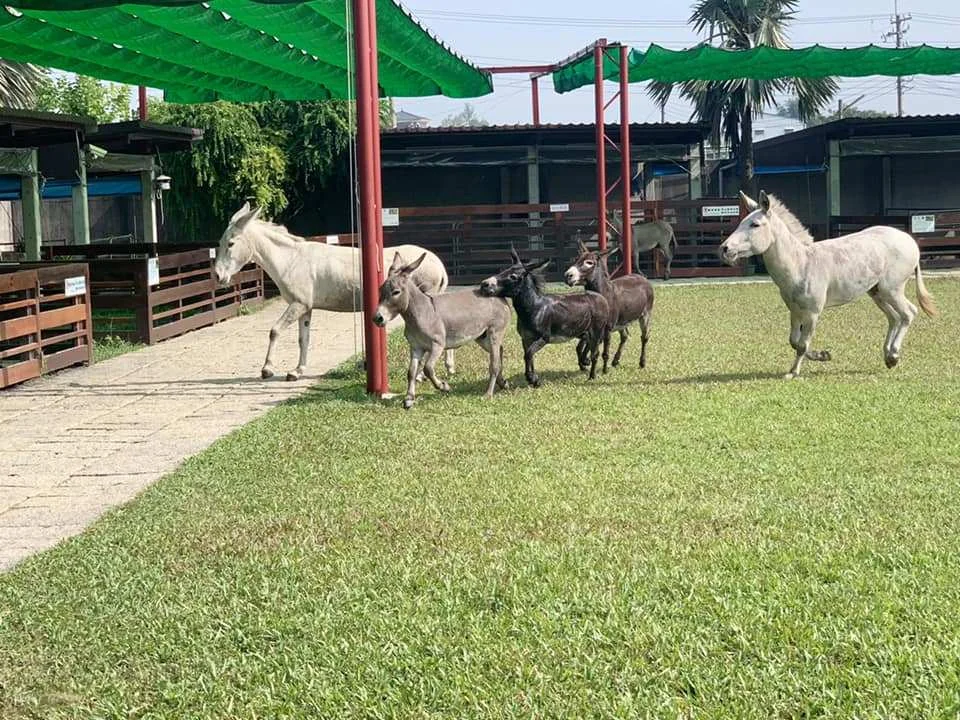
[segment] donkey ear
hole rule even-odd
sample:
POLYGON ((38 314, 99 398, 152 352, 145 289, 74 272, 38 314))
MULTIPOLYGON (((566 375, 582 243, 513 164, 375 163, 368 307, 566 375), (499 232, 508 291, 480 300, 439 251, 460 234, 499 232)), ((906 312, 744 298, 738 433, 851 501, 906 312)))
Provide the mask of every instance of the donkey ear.
POLYGON ((235 228, 242 231, 253 221, 258 219, 262 209, 262 207, 258 207, 252 211, 246 214, 237 219, 234 223, 235 228))
POLYGON ((524 267, 527 273, 532 273, 537 272, 546 268, 552 262, 549 259, 544 261, 536 261, 526 264, 524 267))
POLYGON ((589 252, 589 248, 583 243, 582 239, 578 235, 577 239, 579 251, 582 254, 589 252))
POLYGON ((391 265, 388 271, 388 276, 392 276, 397 274, 403 269, 405 262, 399 252, 395 252, 391 265))
POLYGON ((759 205, 765 214, 770 211, 770 199, 765 191, 761 191, 759 198, 759 205))
POLYGON ((420 266, 426 257, 427 253, 425 251, 417 260, 403 268, 401 272, 405 274, 410 274, 417 270, 420 266))
POLYGON ((230 219, 229 224, 232 224, 242 217, 246 215, 250 212, 250 204, 248 200, 239 210, 234 213, 230 219))
POLYGON ((758 203, 749 197, 741 190, 739 193, 740 198, 747 208, 751 211, 758 209, 758 203))
POLYGON ((516 264, 522 264, 522 261, 513 245, 511 245, 510 252, 512 261, 516 264))

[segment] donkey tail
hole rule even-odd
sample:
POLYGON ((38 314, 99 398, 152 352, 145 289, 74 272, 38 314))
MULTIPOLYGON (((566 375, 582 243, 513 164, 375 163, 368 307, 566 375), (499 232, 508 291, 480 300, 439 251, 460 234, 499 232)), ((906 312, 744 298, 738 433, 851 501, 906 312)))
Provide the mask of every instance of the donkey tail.
POLYGON ((438 294, 443 294, 446 290, 449 284, 449 278, 446 269, 442 262, 440 264, 442 274, 440 282, 439 290, 438 294))
POLYGON ((924 283, 919 262, 918 263, 915 269, 915 277, 917 288, 917 295, 919 304, 922 309, 928 316, 933 317, 937 316, 938 312, 933 300, 933 298, 927 290, 924 283))

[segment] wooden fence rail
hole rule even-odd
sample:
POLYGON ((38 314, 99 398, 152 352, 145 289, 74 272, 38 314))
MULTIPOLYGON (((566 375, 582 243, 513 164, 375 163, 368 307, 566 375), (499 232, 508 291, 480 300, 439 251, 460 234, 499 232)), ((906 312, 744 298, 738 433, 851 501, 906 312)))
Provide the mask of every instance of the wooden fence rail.
POLYGON ((46 247, 47 256, 60 259, 64 257, 83 258, 89 267, 93 308, 97 324, 96 333, 113 335, 137 342, 152 344, 222 321, 262 302, 264 298, 263 271, 252 265, 241 269, 230 287, 220 287, 214 274, 214 255, 210 248, 192 246, 112 245, 46 247))
POLYGON ((89 275, 85 264, 69 264, 47 265, 32 264, 0 267, 0 389, 67 367, 92 362, 92 325, 89 275))
POLYGON ((960 211, 947 211, 928 214, 933 217, 934 229, 929 232, 912 232, 912 218, 908 215, 884 216, 832 216, 830 224, 830 237, 836 237, 861 230, 874 225, 892 226, 913 234, 920 248, 921 254, 921 265, 924 269, 951 268, 960 267, 960 211))

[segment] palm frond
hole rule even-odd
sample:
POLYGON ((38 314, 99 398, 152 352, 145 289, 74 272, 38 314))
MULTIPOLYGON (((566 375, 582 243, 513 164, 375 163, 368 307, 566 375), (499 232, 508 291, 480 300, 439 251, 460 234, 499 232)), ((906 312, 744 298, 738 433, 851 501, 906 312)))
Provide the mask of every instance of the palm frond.
POLYGON ((37 90, 44 76, 43 71, 34 65, 21 63, 0 59, 0 105, 12 108, 30 108, 34 103, 37 90))

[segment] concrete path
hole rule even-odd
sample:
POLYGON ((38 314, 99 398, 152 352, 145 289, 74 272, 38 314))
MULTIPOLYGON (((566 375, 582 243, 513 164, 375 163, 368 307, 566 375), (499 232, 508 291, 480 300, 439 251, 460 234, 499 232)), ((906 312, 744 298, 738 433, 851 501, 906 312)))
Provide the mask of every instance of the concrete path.
MULTIPOLYGON (((306 391, 313 379, 354 355, 356 315, 314 311, 307 376, 296 383, 287 383, 282 377, 266 382, 259 379, 270 327, 283 311, 283 304, 274 300, 263 310, 86 368, 70 370, 0 392, 0 571, 77 533, 111 507, 127 501, 189 457, 283 401, 306 391)), ((294 325, 278 340, 277 372, 297 365, 297 331, 294 325)))

